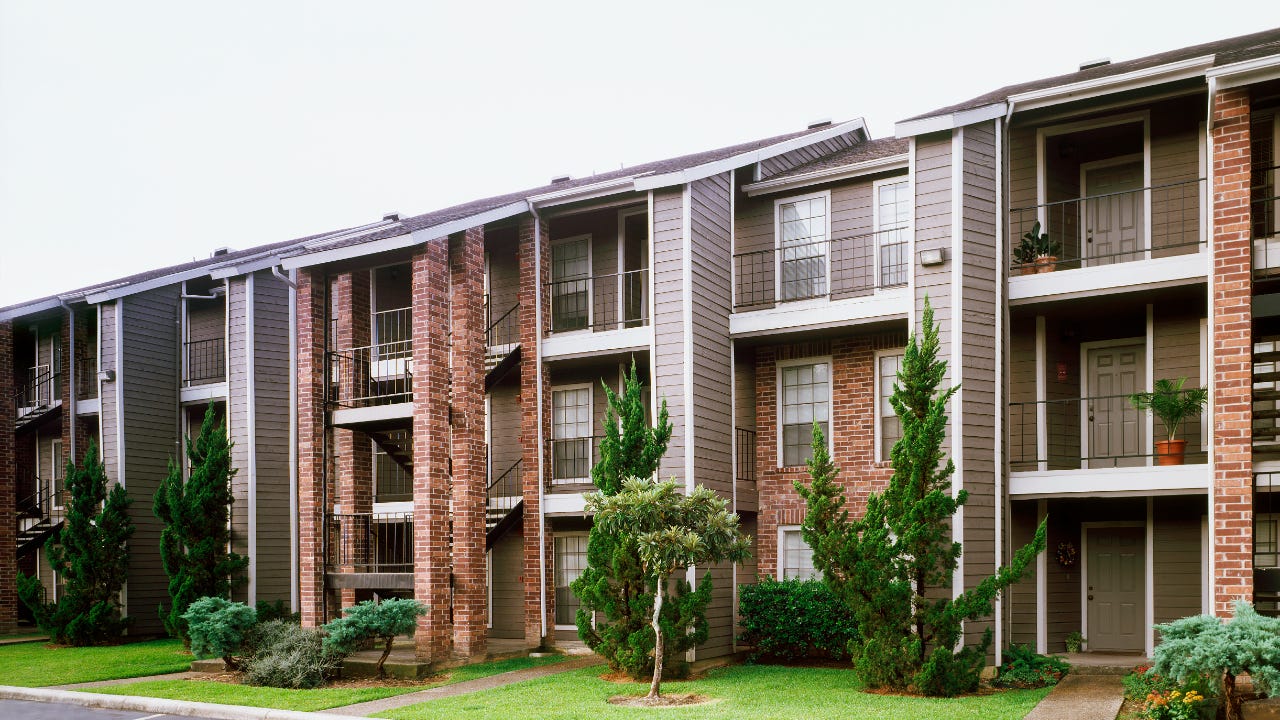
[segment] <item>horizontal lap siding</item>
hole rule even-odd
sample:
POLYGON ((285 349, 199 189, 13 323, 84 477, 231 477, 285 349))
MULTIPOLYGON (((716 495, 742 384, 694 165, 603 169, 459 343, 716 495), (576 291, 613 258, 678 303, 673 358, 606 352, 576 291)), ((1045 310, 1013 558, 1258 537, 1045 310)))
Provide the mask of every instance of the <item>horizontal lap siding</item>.
MULTIPOLYGON (((105 382, 100 384, 101 457, 106 469, 106 476, 114 482, 122 482, 118 470, 118 437, 119 423, 118 382, 105 382)), ((105 303, 99 306, 101 351, 100 368, 104 371, 114 371, 118 378, 122 371, 117 364, 117 354, 116 315, 118 311, 118 303, 105 303)))
POLYGON ((490 553, 491 592, 492 596, 490 637, 524 639, 524 591, 521 579, 523 572, 523 536, 521 526, 517 525, 505 533, 495 543, 490 553))
POLYGON ((226 309, 222 301, 201 301, 193 300, 189 303, 186 339, 191 342, 210 340, 224 337, 226 325, 226 309))
POLYGON ((489 258, 489 285, 491 322, 498 319, 519 301, 519 266, 517 254, 517 232, 514 227, 494 230, 486 230, 485 245, 489 258))
POLYGON ((848 148, 864 141, 864 136, 861 130, 856 130, 807 145, 785 153, 760 161, 760 179, 764 180, 777 174, 840 150, 848 148))
MULTIPOLYGON (((1006 608, 1009 618, 1010 635, 1007 641, 1011 644, 1026 644, 1034 647, 1036 643, 1037 610, 1036 593, 1038 564, 1032 563, 1028 571, 1023 577, 1022 581, 1011 586, 1008 592, 1009 601, 1006 608)), ((1037 510, 1035 501, 1012 502, 1011 512, 1010 543, 1013 548, 1020 548, 1032 540, 1037 524, 1037 510)))
POLYGON ((158 609, 169 602, 166 577, 162 569, 159 554, 160 523, 152 513, 153 496, 166 473, 169 459, 175 456, 178 448, 178 331, 179 287, 170 286, 127 297, 123 305, 124 382, 122 388, 126 486, 133 501, 130 512, 136 531, 130 543, 130 572, 127 590, 128 614, 134 618, 133 630, 142 634, 162 631, 158 609))
MULTIPOLYGON (((1170 101, 1154 107, 1151 114, 1150 170, 1152 188, 1194 180, 1204 175, 1200 166, 1200 123, 1204 117, 1205 103, 1201 100, 1188 99, 1170 101)), ((1204 188, 1201 184, 1151 190, 1151 247, 1156 249, 1155 256, 1196 252, 1199 248, 1192 244, 1200 240, 1200 203, 1204 188), (1181 246, 1162 252, 1157 249, 1165 246, 1181 246)))
MULTIPOLYGON (((947 258, 951 256, 952 190, 952 161, 951 138, 949 134, 937 134, 916 138, 915 236, 917 253, 927 249, 940 249, 947 258)), ((926 294, 934 310, 934 323, 941 325, 939 357, 950 359, 951 267, 947 264, 930 268, 916 267, 916 313, 918 318, 926 294)))
MULTIPOLYGON (((521 419, 520 388, 516 382, 505 382, 494 387, 490 393, 490 405, 489 409, 491 440, 489 447, 492 479, 496 479, 522 457, 522 450, 519 443, 512 441, 521 435, 521 419)), ((527 472, 533 472, 536 476, 536 468, 523 468, 527 472)))
POLYGON ((1153 530, 1154 622, 1163 623, 1201 613, 1203 572, 1201 522, 1207 509, 1202 497, 1158 497, 1153 500, 1153 515, 1155 520, 1153 530))
POLYGON ((257 514, 257 599, 290 601, 291 541, 294 526, 290 521, 289 406, 289 288, 266 271, 255 274, 254 334, 255 366, 254 374, 256 427, 257 493, 255 498, 257 514))
POLYGON ((666 401, 673 430, 667 453, 661 461, 659 473, 662 478, 674 477, 683 479, 686 475, 684 426, 686 419, 684 400, 684 279, 683 195, 681 189, 654 191, 653 201, 654 313, 655 352, 653 381, 658 403, 666 401))
MULTIPOLYGON (((1153 309, 1153 380, 1187 378, 1185 388, 1198 388, 1202 386, 1200 365, 1201 353, 1200 323, 1203 312, 1170 306, 1156 305, 1153 309)), ((1179 437, 1187 441, 1186 452, 1195 453, 1202 451, 1201 435, 1204 419, 1203 413, 1186 418, 1180 430, 1179 437)), ((1165 439, 1163 425, 1157 420, 1154 424, 1155 440, 1165 439)))
MULTIPOLYGON (((237 471, 232 479, 233 499, 231 517, 233 551, 243 556, 249 555, 248 531, 250 462, 250 451, 251 444, 249 416, 250 392, 246 362, 250 339, 246 335, 249 304, 247 279, 243 276, 230 279, 228 294, 228 335, 227 342, 229 363, 227 371, 228 395, 228 427, 230 440, 234 443, 231 454, 232 466, 237 471)), ((242 584, 233 591, 233 598, 243 601, 247 599, 247 586, 242 584)))

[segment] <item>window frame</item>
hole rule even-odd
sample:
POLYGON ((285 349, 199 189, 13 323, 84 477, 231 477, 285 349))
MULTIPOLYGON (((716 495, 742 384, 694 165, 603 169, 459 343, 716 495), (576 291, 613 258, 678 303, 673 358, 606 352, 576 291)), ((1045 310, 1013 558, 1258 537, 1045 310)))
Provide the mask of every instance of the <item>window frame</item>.
POLYGON ((551 241, 548 254, 549 274, 552 289, 548 296, 550 320, 550 333, 557 334, 564 334, 590 332, 594 329, 594 294, 593 289, 594 268, 593 237, 591 233, 583 233, 556 239, 551 241), (555 331, 555 300, 554 289, 559 283, 574 281, 570 279, 556 280, 555 275, 554 250, 557 246, 566 245, 575 242, 584 242, 586 246, 587 275, 582 281, 586 282, 587 310, 587 323, 585 328, 555 331))
MULTIPOLYGON (((551 439, 553 443, 559 440, 572 440, 584 437, 589 439, 594 437, 593 432, 595 426, 594 401, 595 384, 588 382, 556 385, 551 386, 551 439), (591 431, 585 436, 577 436, 566 438, 557 438, 555 434, 555 403, 556 393, 557 392, 587 390, 587 409, 591 431)), ((552 466, 552 485, 568 485, 591 483, 590 473, 584 478, 555 478, 555 463, 554 450, 550 459, 552 466)), ((588 440, 588 446, 590 451, 590 440, 588 440)))
POLYGON ((776 464, 777 468, 804 467, 800 465, 793 466, 784 464, 784 402, 783 369, 791 367, 809 365, 826 364, 828 368, 828 429, 826 435, 828 452, 834 456, 834 364, 831 355, 824 355, 778 361, 775 364, 775 393, 776 464))
POLYGON ((883 421, 884 417, 881 413, 881 401, 886 399, 881 392, 881 358, 895 356, 902 358, 905 354, 905 347, 894 348, 877 350, 873 354, 873 376, 874 438, 874 462, 879 463, 888 462, 890 458, 884 457, 883 448, 884 435, 883 430, 883 421))
POLYGON ((774 303, 812 301, 830 297, 832 292, 831 277, 832 254, 831 217, 831 190, 824 190, 815 192, 774 199, 774 303), (825 293, 789 300, 783 297, 783 282, 781 274, 782 237, 781 228, 781 206, 821 198, 825 202, 824 225, 824 242, 827 247, 824 256, 825 293))
MULTIPOLYGON (((876 291, 884 287, 881 275, 882 268, 881 261, 881 238, 880 234, 881 230, 898 229, 881 227, 880 212, 880 192, 883 187, 890 185, 903 184, 909 193, 911 183, 909 175, 899 175, 878 180, 872 182, 872 227, 875 249, 873 253, 873 275, 876 291)), ((909 275, 912 269, 911 264, 910 249, 908 246, 904 271, 908 276, 902 284, 909 282, 909 275)), ((914 198, 909 198, 910 212, 914 213, 914 198)), ((911 221, 909 216, 907 223, 900 228, 909 231, 911 221)), ((908 234, 907 243, 911 242, 908 234)))
MULTIPOLYGON (((563 538, 578 537, 589 538, 589 531, 583 530, 574 530, 572 531, 564 531, 555 533, 553 539, 552 576, 553 598, 556 589, 560 586, 556 585, 557 573, 560 568, 559 540, 563 538)), ((556 618, 553 613, 553 626, 555 630, 577 630, 576 623, 567 625, 556 622, 556 618)), ((585 545, 582 554, 585 561, 586 551, 585 545)))
MULTIPOLYGON (((803 540, 802 525, 779 525, 777 529, 776 542, 776 580, 783 581, 788 579, 785 574, 786 567, 785 562, 785 539, 789 533, 796 533, 800 538, 802 543, 809 548, 810 556, 810 566, 813 566, 813 549, 803 540)), ((813 567, 813 576, 806 578, 794 578, 800 580, 820 580, 822 576, 820 571, 815 567, 813 567)))

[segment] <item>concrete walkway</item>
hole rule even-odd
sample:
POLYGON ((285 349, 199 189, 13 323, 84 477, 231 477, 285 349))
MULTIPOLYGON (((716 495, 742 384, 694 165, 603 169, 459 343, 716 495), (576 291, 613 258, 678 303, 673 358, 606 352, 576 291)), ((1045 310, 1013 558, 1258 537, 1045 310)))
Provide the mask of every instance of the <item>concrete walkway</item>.
POLYGON ((174 673, 146 676, 77 683, 55 686, 51 688, 63 690, 78 690, 129 684, 148 681, 171 680, 181 680, 204 677, 205 673, 189 672, 174 673))
POLYGON ((579 657, 548 665, 513 671, 476 679, 343 707, 328 709, 326 713, 354 716, 365 716, 384 711, 428 701, 486 690, 586 667, 603 664, 603 659, 597 655, 579 657))
POLYGON ((1123 701, 1123 688, 1120 675, 1085 675, 1072 673, 1060 682, 1023 720, 1115 720, 1123 701))

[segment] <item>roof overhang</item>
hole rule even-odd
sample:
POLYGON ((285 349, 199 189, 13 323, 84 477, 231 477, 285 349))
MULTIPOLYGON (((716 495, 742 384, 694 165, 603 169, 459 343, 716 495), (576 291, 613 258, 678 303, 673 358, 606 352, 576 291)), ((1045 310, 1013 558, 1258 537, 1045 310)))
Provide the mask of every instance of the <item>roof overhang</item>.
POLYGON ((0 322, 8 321, 25 316, 46 312, 60 307, 62 303, 62 298, 58 297, 52 297, 0 310, 0 322))
POLYGON ((1029 110, 1106 95, 1145 88, 1157 85, 1204 76, 1214 63, 1215 55, 1208 55, 1119 74, 1011 95, 1007 99, 1017 110, 1029 110))
POLYGON ((1006 114, 1007 103, 1001 102, 979 107, 936 116, 898 122, 895 126, 895 135, 900 138, 906 138, 936 132, 946 131, 1002 117, 1006 114))
POLYGON ((909 168, 909 159, 907 153, 837 167, 827 168, 784 178, 771 179, 744 185, 743 189, 749 197, 800 188, 817 184, 842 180, 884 172, 909 168))
POLYGON ((635 190, 636 175, 602 182, 579 186, 529 197, 526 201, 538 208, 545 208, 598 198, 635 190))
POLYGON ((1206 77, 1213 80, 1217 89, 1225 89, 1273 80, 1280 79, 1280 55, 1268 56, 1212 68, 1206 71, 1206 77))

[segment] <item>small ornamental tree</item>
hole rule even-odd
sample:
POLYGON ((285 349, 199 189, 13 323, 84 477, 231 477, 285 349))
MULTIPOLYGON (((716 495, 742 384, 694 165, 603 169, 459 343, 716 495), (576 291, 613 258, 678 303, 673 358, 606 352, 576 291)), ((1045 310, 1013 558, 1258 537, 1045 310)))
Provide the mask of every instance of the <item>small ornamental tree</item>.
MULTIPOLYGON (((660 621, 668 592, 668 580, 676 571, 697 565, 726 561, 739 562, 748 556, 750 539, 739 532, 737 515, 728 511, 726 502, 712 491, 700 485, 686 495, 682 494, 674 481, 656 483, 646 477, 626 480, 620 492, 613 495, 594 493, 587 497, 587 511, 595 516, 595 526, 635 547, 646 594, 653 600, 649 626, 654 635, 654 667, 648 699, 655 702, 659 698, 666 642, 674 629, 660 621)), ((676 636, 686 634, 685 629, 675 628, 676 636)))
POLYGON ((182 617, 188 629, 192 654, 198 658, 221 657, 227 670, 240 670, 241 665, 236 656, 242 653, 252 630, 257 625, 258 617, 254 609, 243 603, 229 601, 220 597, 203 597, 192 603, 182 617))
POLYGON ((854 610, 858 633, 851 646, 856 673, 869 687, 910 688, 927 695, 949 696, 976 689, 991 637, 989 628, 979 644, 960 647, 963 623, 992 615, 995 596, 1017 581, 1045 545, 1045 526, 1042 522, 1031 543, 1015 552, 1009 564, 952 599, 950 590, 962 549, 960 543, 950 540, 950 520, 969 497, 963 488, 952 494, 953 463, 941 452, 947 424, 946 404, 957 389, 937 390, 946 372, 946 363, 938 359, 939 338, 927 297, 922 320, 923 336, 910 338, 890 403, 901 420, 902 436, 891 451, 893 474, 883 492, 869 494, 863 516, 852 520, 822 433, 815 423, 809 485, 797 482, 795 486, 808 505, 801 532, 813 551, 814 565, 834 592, 854 610), (929 594, 929 588, 943 588, 944 592, 929 594))
POLYGON ((346 656, 360 649, 364 643, 374 640, 383 640, 383 651, 377 662, 376 669, 379 678, 385 678, 384 664, 392 650, 394 639, 401 635, 412 635, 416 628, 418 617, 426 614, 427 608, 416 600, 391 598, 380 602, 366 601, 343 609, 344 616, 331 621, 324 626, 325 635, 323 643, 325 650, 336 656, 346 656))
POLYGON ((51 567, 57 571, 65 587, 54 604, 45 602, 39 578, 19 575, 19 597, 31 609, 39 627, 50 635, 54 642, 80 646, 106 643, 118 639, 130 623, 120 612, 120 594, 127 576, 129 556, 127 543, 135 530, 127 511, 131 501, 122 485, 114 485, 108 493, 108 480, 95 443, 90 442, 81 469, 69 463, 66 472, 66 487, 70 495, 63 527, 48 540, 45 547, 51 567))
POLYGON ((171 636, 188 639, 187 626, 183 616, 192 602, 201 597, 228 597, 233 586, 244 579, 234 577, 248 565, 248 559, 230 551, 230 510, 233 499, 231 481, 237 471, 231 467, 231 447, 224 424, 211 403, 205 414, 199 434, 187 442, 187 460, 190 466, 190 476, 184 483, 181 465, 170 458, 167 475, 154 495, 153 512, 164 524, 160 539, 160 551, 163 568, 169 579, 168 588, 171 605, 160 610, 164 626, 171 636))
POLYGON ((1152 672, 1186 683, 1201 676, 1208 679, 1220 688, 1226 720, 1241 720, 1241 702, 1236 683, 1237 676, 1248 673, 1256 690, 1270 697, 1280 689, 1280 619, 1261 616, 1245 600, 1235 603, 1233 618, 1226 622, 1209 615, 1193 616, 1154 626, 1161 636, 1161 642, 1154 650, 1152 672))
MULTIPOLYGON (((580 639, 609 662, 611 670, 625 672, 638 679, 652 674, 654 634, 649 629, 653 597, 646 592, 636 547, 628 540, 593 526, 588 539, 586 569, 569 587, 581 603, 576 619, 580 639)), ((661 404, 656 424, 647 424, 643 390, 633 361, 621 397, 605 384, 604 389, 608 400, 598 463, 592 469, 592 481, 603 496, 618 494, 627 478, 653 478, 672 434, 665 401, 661 404)), ((711 582, 701 582, 695 591, 681 578, 663 612, 662 621, 672 628, 689 628, 690 632, 677 634, 666 649, 665 667, 670 678, 685 669, 679 658, 689 649, 706 638, 707 625, 704 615, 711 598, 711 582)))

